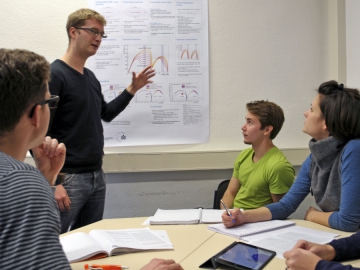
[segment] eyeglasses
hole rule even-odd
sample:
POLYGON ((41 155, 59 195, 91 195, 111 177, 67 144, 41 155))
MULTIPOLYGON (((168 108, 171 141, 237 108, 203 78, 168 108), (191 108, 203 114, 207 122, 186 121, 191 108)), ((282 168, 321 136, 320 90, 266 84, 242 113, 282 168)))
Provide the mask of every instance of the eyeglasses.
POLYGON ((33 115, 35 110, 36 106, 41 105, 49 104, 49 108, 52 109, 53 109, 57 108, 59 100, 59 96, 54 95, 50 95, 52 96, 48 99, 46 99, 35 104, 33 108, 31 110, 29 116, 29 118, 32 118, 33 115))
POLYGON ((107 35, 105 33, 101 32, 96 29, 92 28, 79 28, 75 27, 73 28, 78 29, 88 31, 95 36, 98 36, 100 34, 101 37, 103 38, 107 38, 107 35))

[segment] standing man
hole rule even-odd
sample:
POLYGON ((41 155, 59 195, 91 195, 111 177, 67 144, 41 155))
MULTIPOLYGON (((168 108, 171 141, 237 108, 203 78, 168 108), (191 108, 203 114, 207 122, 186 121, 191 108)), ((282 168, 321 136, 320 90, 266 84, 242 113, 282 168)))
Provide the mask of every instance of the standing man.
POLYGON ((55 198, 61 211, 61 233, 101 220, 103 215, 105 200, 105 176, 102 170, 102 164, 104 140, 103 131, 101 120, 111 122, 120 112, 124 110, 137 91, 152 81, 150 80, 155 74, 150 65, 138 74, 133 73, 131 83, 119 96, 109 103, 106 103, 101 92, 101 85, 93 73, 88 69, 84 67, 86 60, 97 52, 103 38, 107 37, 104 32, 105 18, 97 12, 89 9, 80 9, 69 15, 66 27, 69 40, 68 49, 63 57, 54 61, 51 65, 51 80, 49 84, 49 88, 52 95, 57 95, 61 98, 58 107, 51 116, 51 120, 48 132, 49 136, 55 137, 67 145, 67 153, 64 166, 61 171, 63 177, 58 177, 55 188, 55 198))
POLYGON ((242 151, 236 159, 232 177, 222 199, 229 208, 251 209, 258 208, 270 203, 279 201, 290 188, 294 180, 294 170, 291 164, 287 160, 283 153, 273 144, 273 141, 281 129, 285 119, 283 111, 279 106, 274 103, 267 101, 256 101, 246 104, 247 113, 245 118, 246 122, 242 127, 244 139, 244 143, 253 146, 250 148, 242 151))

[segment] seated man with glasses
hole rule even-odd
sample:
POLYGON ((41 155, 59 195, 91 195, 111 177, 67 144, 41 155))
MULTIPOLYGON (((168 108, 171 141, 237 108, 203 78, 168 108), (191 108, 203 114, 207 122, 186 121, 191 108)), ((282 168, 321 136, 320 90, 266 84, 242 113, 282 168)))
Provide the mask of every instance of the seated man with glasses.
POLYGON ((61 214, 61 233, 101 220, 103 216, 105 197, 105 176, 102 170, 102 165, 104 138, 101 120, 109 122, 125 109, 137 91, 153 81, 149 80, 156 74, 150 65, 136 75, 133 71, 131 84, 118 96, 107 104, 101 92, 101 84, 92 72, 84 66, 87 59, 95 54, 101 45, 102 39, 107 37, 104 31, 106 20, 101 14, 90 9, 80 9, 69 15, 66 27, 69 40, 68 48, 65 55, 51 63, 51 80, 49 84, 49 89, 52 95, 57 95, 61 98, 58 107, 51 115, 51 120, 48 133, 50 137, 55 137, 67 145, 67 153, 64 166, 61 171, 63 178, 58 178, 55 187, 55 195, 61 214))
MULTIPOLYGON (((57 176, 64 163, 66 152, 65 145, 45 135, 48 128, 50 115, 49 108, 55 108, 59 100, 59 96, 50 96, 48 89, 48 83, 50 76, 50 67, 45 58, 30 51, 0 49, 0 183, 0 246, 1 250, 0 263, 2 269, 49 269, 70 270, 71 268, 61 246, 59 239, 60 226, 59 222, 60 218, 57 204, 54 198, 54 193, 50 186, 54 184, 57 176), (32 149, 37 168, 23 162, 26 156, 28 149, 32 149)), ((140 270, 157 270, 164 269, 183 270, 181 266, 172 260, 153 259, 140 270)))
POLYGON ((64 162, 66 150, 64 144, 58 144, 57 140, 45 137, 50 117, 49 106, 56 107, 59 96, 50 96, 47 83, 50 77, 50 67, 45 58, 29 51, 0 49, 0 181, 0 245, 1 249, 0 264, 3 268, 21 269, 34 266, 38 269, 70 269, 66 258, 59 242, 59 212, 50 187, 54 182, 64 162), (37 169, 23 162, 29 149, 32 149, 37 169))

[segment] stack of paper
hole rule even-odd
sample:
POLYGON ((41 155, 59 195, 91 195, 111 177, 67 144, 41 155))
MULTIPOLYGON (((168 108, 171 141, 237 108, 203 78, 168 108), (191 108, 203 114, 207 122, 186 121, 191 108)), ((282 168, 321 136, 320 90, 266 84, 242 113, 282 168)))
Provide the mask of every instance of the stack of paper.
POLYGON ((158 209, 154 216, 150 220, 150 224, 154 225, 158 225, 160 224, 164 225, 169 224, 188 224, 209 223, 221 223, 222 221, 221 216, 224 210, 211 209, 190 209, 168 210, 158 209))

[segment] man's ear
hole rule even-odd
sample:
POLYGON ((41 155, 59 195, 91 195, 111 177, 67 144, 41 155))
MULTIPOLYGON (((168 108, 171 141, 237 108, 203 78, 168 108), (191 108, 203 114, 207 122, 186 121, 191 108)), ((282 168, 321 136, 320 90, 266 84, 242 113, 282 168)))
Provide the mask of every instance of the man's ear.
POLYGON ((273 126, 269 125, 271 126, 266 126, 264 129, 264 135, 268 135, 272 132, 273 128, 273 126))
POLYGON ((31 119, 31 123, 37 128, 41 127, 40 126, 40 115, 41 105, 36 105, 35 109, 34 107, 34 112, 32 117, 31 119))
POLYGON ((70 27, 69 32, 69 36, 73 38, 75 37, 77 29, 74 27, 70 27))

